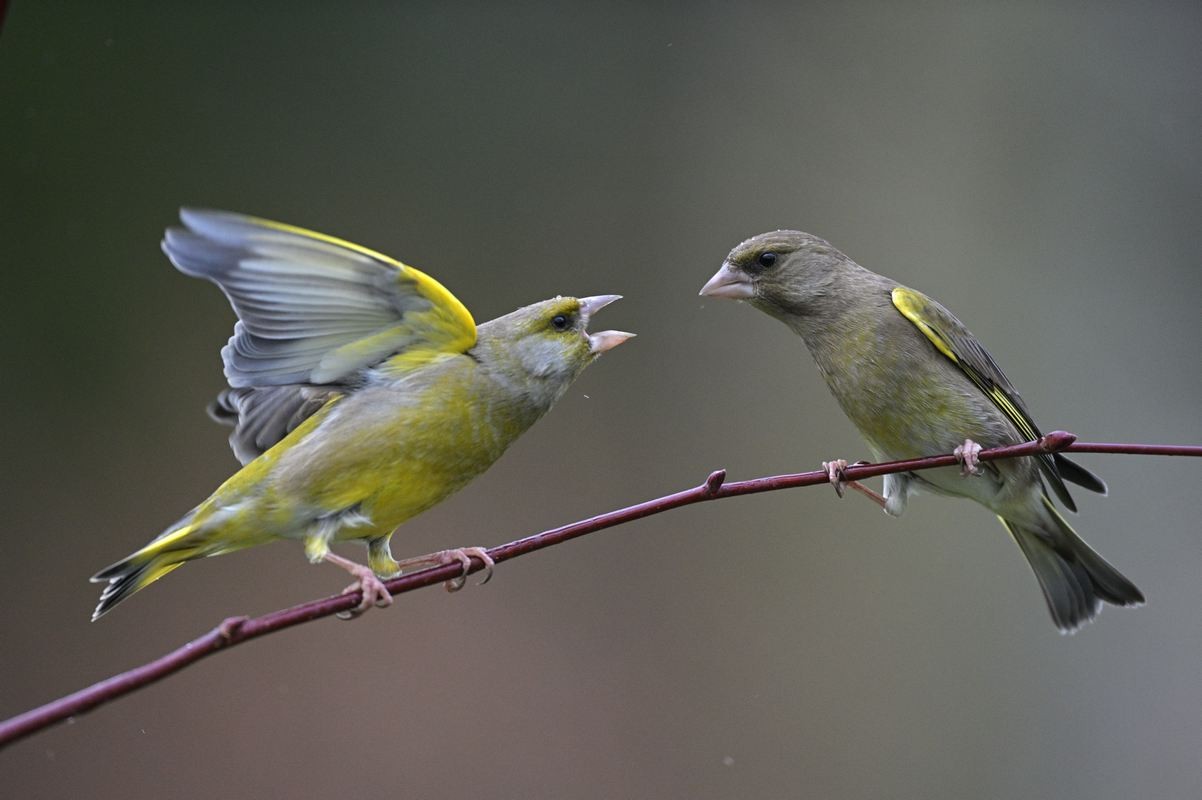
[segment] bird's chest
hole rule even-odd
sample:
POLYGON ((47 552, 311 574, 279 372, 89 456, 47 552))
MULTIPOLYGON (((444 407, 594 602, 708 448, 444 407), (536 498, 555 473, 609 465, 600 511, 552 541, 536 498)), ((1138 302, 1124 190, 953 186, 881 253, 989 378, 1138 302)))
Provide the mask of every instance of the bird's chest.
POLYGON ((982 428, 984 397, 954 366, 929 350, 925 342, 889 326, 855 328, 844 333, 839 346, 810 346, 821 374, 844 412, 878 454, 895 459, 913 458, 948 451, 968 437, 985 443, 997 438, 982 428))
POLYGON ((389 529, 442 501, 488 468, 515 438, 514 425, 474 393, 446 380, 421 392, 374 391, 355 398, 290 457, 278 480, 281 491, 319 509, 356 509, 369 518, 375 527, 389 529))
POLYGON ((354 490, 363 494, 363 506, 372 518, 392 526, 431 507, 457 491, 492 465, 505 450, 510 438, 477 409, 449 409, 437 416, 406 419, 403 435, 383 438, 376 442, 366 444, 358 456, 369 461, 367 472, 372 476, 368 484, 357 486, 354 490))

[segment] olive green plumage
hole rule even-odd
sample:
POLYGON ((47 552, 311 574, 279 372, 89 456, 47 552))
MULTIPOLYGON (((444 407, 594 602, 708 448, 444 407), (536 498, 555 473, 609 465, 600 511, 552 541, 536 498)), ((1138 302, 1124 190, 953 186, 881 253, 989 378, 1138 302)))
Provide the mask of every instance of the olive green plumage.
MULTIPOLYGON (((954 316, 934 300, 862 267, 818 237, 795 231, 775 231, 754 237, 735 247, 701 294, 743 300, 782 322, 802 338, 839 405, 864 436, 876 459, 906 459, 948 452, 969 439, 985 448, 1025 442, 1040 435, 1016 390, 976 338, 954 316)), ((900 515, 910 493, 923 490, 973 499, 997 514, 1026 556, 1040 584, 1056 626, 1069 633, 1096 616, 1104 602, 1127 607, 1145 601, 1140 591, 1080 538, 1055 508, 1044 490, 1045 482, 1066 507, 1076 510, 1065 481, 1105 494, 1105 484, 1090 472, 1058 454, 1044 457, 1000 460, 982 464, 979 475, 965 477, 955 467, 885 477, 886 512, 900 515)))
POLYGON ((581 372, 601 354, 634 335, 617 331, 587 332, 591 316, 618 296, 558 297, 528 306, 477 326, 468 310, 435 279, 390 257, 333 237, 272 221, 230 213, 184 209, 184 227, 168 229, 162 248, 181 272, 214 281, 228 297, 239 319, 222 354, 229 386, 211 407, 214 417, 235 427, 229 443, 244 466, 204 501, 144 547, 92 577, 107 585, 92 619, 189 560, 226 553, 278 539, 300 540, 310 561, 334 560, 329 543, 353 539, 367 544, 371 571, 386 578, 401 569, 390 553, 389 540, 397 526, 448 497, 492 465, 513 442, 555 404, 581 372))

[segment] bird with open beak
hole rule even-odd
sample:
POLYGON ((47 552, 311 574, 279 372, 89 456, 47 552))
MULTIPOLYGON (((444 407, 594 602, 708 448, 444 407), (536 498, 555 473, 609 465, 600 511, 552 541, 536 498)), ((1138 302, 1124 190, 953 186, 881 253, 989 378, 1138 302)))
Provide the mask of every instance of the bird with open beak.
MULTIPOLYGON (((311 562, 328 561, 346 569, 357 579, 346 591, 363 591, 356 613, 392 602, 381 580, 412 566, 459 561, 467 572, 474 555, 491 571, 492 563, 482 548, 461 548, 397 562, 389 552, 395 527, 450 496, 492 465, 513 442, 554 405, 591 362, 634 335, 619 331, 588 332, 591 317, 620 296, 558 297, 530 305, 477 326, 468 310, 434 278, 385 255, 323 234, 272 221, 230 213, 184 209, 183 227, 168 229, 162 249, 183 273, 213 281, 224 291, 239 319, 222 354, 229 384, 209 409, 215 418, 234 427, 229 443, 244 466, 204 501, 144 547, 92 577, 106 585, 92 619, 187 561, 226 553, 278 539, 298 539, 311 562), (368 546, 368 566, 332 553, 331 542, 357 540, 368 546)), ((463 576, 448 583, 448 590, 462 587, 463 576)))

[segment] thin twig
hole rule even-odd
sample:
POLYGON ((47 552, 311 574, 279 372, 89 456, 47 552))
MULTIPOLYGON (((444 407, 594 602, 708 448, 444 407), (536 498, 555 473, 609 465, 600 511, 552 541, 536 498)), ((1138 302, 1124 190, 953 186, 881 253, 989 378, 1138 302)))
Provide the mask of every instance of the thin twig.
MULTIPOLYGON (((358 592, 324 598, 257 617, 230 617, 204 635, 151 662, 122 673, 0 723, 0 747, 155 682, 211 654, 258 637, 353 608, 361 601, 358 592)), ((687 505, 730 497, 829 483, 825 470, 726 482, 726 470, 716 470, 699 486, 539 533, 487 550, 488 554, 498 563, 603 529, 608 528, 687 505)), ((1202 457, 1202 446, 1089 443, 1075 443, 1075 435, 1057 430, 1034 442, 981 451, 980 461, 1062 451, 1075 452, 1202 457)), ((848 482, 882 475, 957 465, 958 461, 952 454, 895 462, 849 466, 843 474, 848 482)), ((460 576, 462 567, 454 562, 388 580, 385 585, 393 596, 460 576)), ((469 572, 479 571, 484 564, 473 558, 469 572)))

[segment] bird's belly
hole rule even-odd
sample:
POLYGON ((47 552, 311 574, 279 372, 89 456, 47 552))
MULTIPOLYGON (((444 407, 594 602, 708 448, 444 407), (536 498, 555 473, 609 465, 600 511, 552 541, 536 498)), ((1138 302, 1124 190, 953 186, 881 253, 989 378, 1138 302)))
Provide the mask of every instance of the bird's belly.
MULTIPOLYGON (((1017 442, 1014 434, 987 399, 973 387, 953 388, 943 375, 910 372, 903 382, 877 382, 853 374, 850 381, 830 380, 831 388, 844 411, 867 441, 876 460, 903 460, 950 453, 968 438, 985 448, 1017 442)), ((914 472, 915 488, 974 500, 991 508, 1005 503, 1010 492, 1014 491, 1033 467, 1023 460, 1014 463, 994 462, 982 465, 980 475, 964 477, 959 466, 914 472)))
MULTIPOLYGON (((361 486, 359 507, 363 514, 372 521, 372 530, 383 534, 391 531, 404 522, 436 505, 461 488, 484 469, 462 470, 452 473, 437 469, 423 469, 421 465, 403 464, 397 469, 383 475, 370 486, 361 486)), ((351 529, 341 531, 338 538, 361 538, 364 533, 351 529)))
MULTIPOLYGON (((911 491, 927 492, 973 500, 999 514, 1001 509, 1012 506, 1016 495, 1025 495, 1031 486, 1038 486, 1037 469, 1030 458, 981 462, 975 475, 965 475, 960 465, 925 470, 909 473, 911 491)), ((899 460, 951 453, 955 446, 918 453, 899 454, 887 450, 870 440, 870 448, 876 461, 899 460)))
POLYGON ((402 430, 404 435, 382 435, 360 438, 353 447, 346 447, 338 452, 327 451, 322 462, 313 462, 294 489, 304 496, 315 499, 318 510, 352 509, 367 520, 358 525, 347 525, 338 531, 335 538, 368 538, 388 533, 404 522, 446 499, 488 468, 505 450, 503 440, 460 419, 451 424, 412 419, 402 430))
POLYGON ((1000 415, 973 385, 949 385, 945 375, 908 369, 902 381, 880 379, 880 375, 893 375, 906 364, 876 364, 861 375, 854 365, 845 374, 827 375, 828 384, 845 413, 878 454, 893 459, 906 459, 949 453, 966 439, 972 439, 984 447, 1007 443, 1013 438, 1004 425, 993 423, 1000 415))

